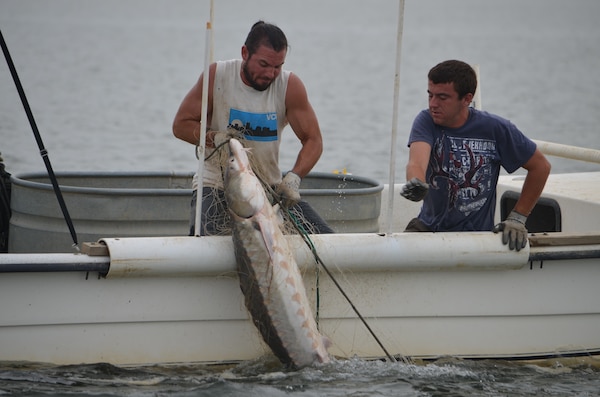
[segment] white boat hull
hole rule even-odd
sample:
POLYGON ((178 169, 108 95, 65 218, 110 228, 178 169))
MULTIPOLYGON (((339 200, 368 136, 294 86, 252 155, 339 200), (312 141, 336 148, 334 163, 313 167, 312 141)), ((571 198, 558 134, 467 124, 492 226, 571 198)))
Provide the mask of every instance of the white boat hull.
MULTIPOLYGON (((471 250, 464 237, 457 234, 379 236, 374 234, 313 236, 321 257, 390 354, 432 359, 439 356, 527 358, 600 352, 600 313, 598 307, 600 291, 595 285, 600 278, 600 268, 595 259, 534 262, 530 268, 528 249, 518 254, 504 249, 498 237, 488 233, 472 233, 476 249, 471 250), (340 252, 340 247, 357 245, 359 241, 374 246, 374 252, 387 245, 387 251, 360 267, 363 258, 354 251, 340 252), (409 245, 421 250, 416 237, 431 244, 431 251, 420 258, 410 254, 409 245), (451 259, 446 250, 451 245, 461 246, 463 254, 451 259), (395 255, 398 259, 395 269, 391 261, 395 255), (488 256, 490 261, 475 261, 488 256)), ((114 261, 107 278, 99 278, 97 273, 75 272, 4 273, 0 279, 0 300, 2 308, 0 323, 1 360, 50 362, 61 364, 108 362, 116 364, 139 364, 181 362, 231 362, 256 358, 269 353, 247 316, 235 271, 234 255, 224 254, 222 264, 206 263, 194 252, 201 249, 209 259, 231 243, 225 238, 207 238, 200 248, 196 238, 157 238, 107 241, 114 261), (153 247, 155 258, 175 250, 180 252, 173 263, 147 262, 119 253, 119 246, 153 247)), ((373 358, 385 356, 381 348, 328 277, 322 271, 318 281, 320 330, 334 342, 330 352, 336 356, 373 358)), ((312 297, 316 296, 315 265, 305 265, 307 290, 312 297)))
MULTIPOLYGON (((429 359, 447 356, 471 358, 535 358, 600 354, 600 263, 600 233, 594 232, 600 217, 598 193, 593 191, 600 174, 560 176, 550 181, 545 195, 561 203, 563 233, 531 237, 532 245, 517 253, 502 245, 499 236, 488 232, 458 233, 353 233, 312 236, 318 254, 389 354, 429 359), (588 191, 579 183, 585 179, 588 191), (568 179, 573 186, 563 186, 568 179)), ((0 269, 13 268, 0 276, 0 361, 29 361, 68 364, 107 362, 120 365, 193 362, 212 363, 235 362, 271 354, 247 316, 237 278, 231 239, 227 237, 104 238, 109 253, 97 256, 62 254, 0 254, 0 269), (14 266, 22 266, 23 272, 14 272, 14 266)), ((308 294, 318 315, 321 332, 334 342, 329 352, 338 357, 380 358, 386 355, 328 276, 317 267, 310 251, 296 235, 289 238, 304 274, 308 294)), ((403 199, 395 210, 395 230, 399 230, 415 212, 403 199)), ((518 178, 504 180, 500 190, 518 189, 518 178)))

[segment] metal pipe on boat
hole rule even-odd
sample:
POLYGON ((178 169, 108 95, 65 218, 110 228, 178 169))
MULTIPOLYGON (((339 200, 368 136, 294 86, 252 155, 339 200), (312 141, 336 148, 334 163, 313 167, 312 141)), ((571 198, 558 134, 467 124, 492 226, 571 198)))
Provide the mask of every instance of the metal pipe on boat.
POLYGON ((532 247, 530 252, 529 259, 532 262, 539 262, 557 260, 570 260, 593 259, 600 258, 600 247, 596 245, 594 246, 587 246, 586 249, 564 249, 564 247, 546 247, 542 248, 532 247))
POLYGON ((70 272, 74 271, 97 272, 104 275, 108 272, 110 264, 110 258, 106 256, 90 256, 82 254, 54 253, 48 254, 49 253, 40 254, 30 253, 28 254, 4 254, 0 255, 0 273, 39 272, 70 272))

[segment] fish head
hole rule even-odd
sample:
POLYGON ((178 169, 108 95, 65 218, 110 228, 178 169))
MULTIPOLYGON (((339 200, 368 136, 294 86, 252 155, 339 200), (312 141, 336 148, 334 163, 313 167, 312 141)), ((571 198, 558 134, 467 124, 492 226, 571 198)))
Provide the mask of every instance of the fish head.
POLYGON ((229 155, 227 167, 225 175, 225 194, 228 206, 231 212, 235 215, 242 218, 249 218, 262 210, 267 200, 264 190, 260 182, 252 170, 247 152, 250 150, 245 148, 237 139, 230 139, 229 144, 229 155))
POLYGON ((244 148, 244 146, 236 139, 233 138, 229 140, 229 155, 228 166, 226 172, 226 178, 232 178, 239 174, 247 171, 250 167, 250 162, 247 153, 248 149, 244 148))

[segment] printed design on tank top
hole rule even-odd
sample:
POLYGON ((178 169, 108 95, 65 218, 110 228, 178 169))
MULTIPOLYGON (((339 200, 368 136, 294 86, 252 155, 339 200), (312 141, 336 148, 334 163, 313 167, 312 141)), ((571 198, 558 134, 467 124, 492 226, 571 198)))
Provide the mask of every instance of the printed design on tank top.
POLYGON ((496 142, 491 140, 457 137, 444 135, 435 141, 430 163, 431 171, 428 182, 433 189, 447 189, 449 196, 448 208, 455 208, 466 216, 481 209, 489 198, 489 192, 494 188, 493 161, 496 151, 496 142))
POLYGON ((245 139, 253 141, 275 141, 278 139, 277 128, 277 115, 275 112, 257 113, 243 111, 232 108, 230 110, 229 123, 229 127, 233 128, 243 133, 245 137, 245 139))

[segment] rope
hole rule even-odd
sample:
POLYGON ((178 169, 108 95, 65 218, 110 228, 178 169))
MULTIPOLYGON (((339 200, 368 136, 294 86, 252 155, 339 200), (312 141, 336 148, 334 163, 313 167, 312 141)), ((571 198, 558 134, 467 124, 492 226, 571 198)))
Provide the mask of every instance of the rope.
MULTIPOLYGON (((295 216, 288 210, 286 210, 297 230, 302 237, 304 242, 307 244, 317 263, 321 266, 331 279, 337 288, 350 305, 353 310, 365 326, 376 342, 384 352, 389 360, 393 362, 397 362, 396 358, 390 354, 377 336, 357 308, 328 268, 318 254, 315 246, 308 234, 299 224, 299 222, 295 216)), ((401 360, 406 363, 410 363, 410 359, 401 355, 400 356, 401 360)))
MULTIPOLYGON (((343 296, 377 343, 391 362, 397 362, 396 358, 390 354, 377 336, 339 283, 320 257, 315 246, 308 233, 303 226, 301 221, 287 208, 284 212, 289 218, 294 228, 302 238, 310 250, 316 262, 320 265, 330 278, 343 296)), ((273 188, 261 178, 260 173, 254 172, 256 176, 268 193, 272 196, 274 201, 280 205, 280 208, 285 209, 273 188)), ((319 310, 318 312, 319 305, 318 280, 318 272, 317 274, 317 311, 316 316, 318 325, 319 310)), ((411 363, 411 359, 400 354, 399 356, 402 362, 407 363, 411 363)), ((225 142, 217 147, 205 160, 207 160, 225 144, 225 142)))

